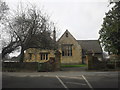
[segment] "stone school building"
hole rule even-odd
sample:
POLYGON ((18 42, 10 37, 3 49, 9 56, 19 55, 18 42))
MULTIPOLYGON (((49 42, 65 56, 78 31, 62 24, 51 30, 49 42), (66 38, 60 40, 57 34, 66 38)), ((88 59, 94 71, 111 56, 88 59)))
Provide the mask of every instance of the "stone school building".
MULTIPOLYGON (((86 64, 86 56, 89 52, 90 53, 96 57, 98 57, 99 60, 102 60, 102 49, 98 40, 76 40, 68 30, 67 29, 61 37, 60 37, 58 41, 56 41, 58 45, 58 49, 61 53, 61 57, 60 60, 61 64, 86 64)), ((54 55, 55 51, 53 50, 41 50, 38 48, 30 48, 28 49, 27 49, 25 54, 24 57, 24 62, 46 62, 50 60, 50 58, 54 58, 56 56, 54 55)), ((55 34, 56 34, 54 30, 54 36, 55 38, 55 34)))

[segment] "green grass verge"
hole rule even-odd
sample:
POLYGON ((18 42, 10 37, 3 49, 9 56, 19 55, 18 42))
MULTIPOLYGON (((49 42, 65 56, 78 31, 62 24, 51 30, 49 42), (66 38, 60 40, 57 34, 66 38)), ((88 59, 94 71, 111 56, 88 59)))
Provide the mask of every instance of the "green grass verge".
POLYGON ((79 64, 81 65, 61 65, 61 67, 86 67, 88 65, 84 64, 79 64))

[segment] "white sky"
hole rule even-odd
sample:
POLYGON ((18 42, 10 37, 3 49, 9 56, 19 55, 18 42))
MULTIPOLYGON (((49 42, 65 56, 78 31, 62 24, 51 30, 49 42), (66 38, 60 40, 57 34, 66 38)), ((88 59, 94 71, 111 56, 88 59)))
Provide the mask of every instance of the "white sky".
POLYGON ((101 27, 101 25, 103 21, 103 17, 105 17, 105 12, 107 12, 109 8, 108 5, 108 0, 6 0, 10 8, 11 9, 15 9, 20 2, 24 2, 24 5, 27 1, 28 5, 30 3, 37 6, 39 8, 44 10, 51 18, 51 20, 55 22, 57 26, 61 31, 60 36, 63 34, 66 29, 68 29, 75 38, 80 40, 93 39, 97 39, 99 38, 99 34, 98 33, 101 27))

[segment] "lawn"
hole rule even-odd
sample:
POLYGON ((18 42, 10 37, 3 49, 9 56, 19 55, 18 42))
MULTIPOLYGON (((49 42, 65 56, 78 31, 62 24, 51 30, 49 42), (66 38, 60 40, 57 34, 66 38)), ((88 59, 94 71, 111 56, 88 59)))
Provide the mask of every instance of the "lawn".
POLYGON ((79 64, 81 65, 61 65, 61 67, 86 67, 88 65, 84 64, 79 64))

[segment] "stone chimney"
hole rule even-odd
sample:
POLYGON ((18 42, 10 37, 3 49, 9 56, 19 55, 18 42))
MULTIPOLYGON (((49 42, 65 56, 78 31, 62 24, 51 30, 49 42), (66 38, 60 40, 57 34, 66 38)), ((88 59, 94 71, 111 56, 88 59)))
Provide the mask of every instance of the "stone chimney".
POLYGON ((54 26, 53 37, 54 42, 56 42, 56 31, 54 26))

